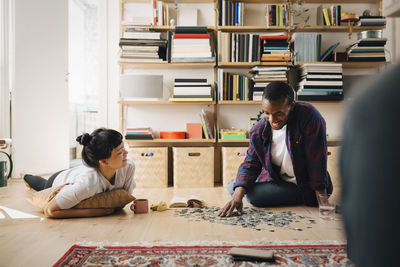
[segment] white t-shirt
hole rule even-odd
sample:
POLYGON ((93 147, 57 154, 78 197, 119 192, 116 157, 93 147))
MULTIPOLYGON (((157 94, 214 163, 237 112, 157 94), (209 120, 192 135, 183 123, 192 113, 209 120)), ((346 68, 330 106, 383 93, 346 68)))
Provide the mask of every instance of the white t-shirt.
POLYGON ((125 167, 116 170, 114 185, 111 184, 97 169, 83 165, 66 170, 58 174, 53 183, 52 187, 56 187, 67 183, 71 184, 64 186, 56 196, 57 205, 62 209, 69 209, 86 199, 98 193, 110 191, 117 189, 125 189, 131 194, 136 185, 134 179, 135 165, 129 158, 125 167))
POLYGON ((296 179, 294 174, 292 161, 286 144, 286 136, 287 124, 280 129, 276 130, 272 129, 272 138, 271 155, 271 159, 272 163, 280 167, 280 174, 283 179, 288 182, 296 183, 296 179))

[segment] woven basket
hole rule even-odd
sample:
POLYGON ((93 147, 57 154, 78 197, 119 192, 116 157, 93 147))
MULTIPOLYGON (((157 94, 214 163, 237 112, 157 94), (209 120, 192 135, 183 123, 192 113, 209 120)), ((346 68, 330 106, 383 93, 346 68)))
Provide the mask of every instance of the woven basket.
POLYGON ((226 186, 233 179, 237 176, 238 169, 241 163, 244 161, 246 153, 248 147, 222 147, 222 151, 223 179, 223 186, 226 186))
POLYGON ((186 148, 180 147, 173 147, 173 166, 174 188, 189 188, 214 187, 214 147, 190 147, 186 148))
POLYGON ((138 188, 163 188, 168 187, 168 148, 166 147, 151 148, 151 147, 138 148, 130 148, 129 152, 129 156, 135 164, 135 172, 134 177, 136 184, 138 188))

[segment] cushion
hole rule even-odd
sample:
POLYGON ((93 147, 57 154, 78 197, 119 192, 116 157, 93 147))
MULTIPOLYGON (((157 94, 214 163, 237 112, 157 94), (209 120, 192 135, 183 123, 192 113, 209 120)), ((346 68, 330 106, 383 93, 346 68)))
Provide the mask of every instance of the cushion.
POLYGON ((107 192, 99 193, 89 198, 82 201, 72 208, 82 209, 87 208, 123 208, 127 204, 135 199, 130 193, 123 189, 118 189, 111 191, 107 192))
MULTIPOLYGON (((118 189, 111 191, 107 192, 99 193, 89 198, 82 201, 72 208, 80 209, 91 208, 123 208, 127 204, 135 199, 130 193, 123 189, 118 189)), ((45 209, 47 205, 57 194, 68 183, 57 187, 50 188, 40 191, 34 193, 28 200, 35 206, 43 210, 45 209)))
POLYGON ((57 194, 63 187, 69 184, 70 183, 66 183, 66 184, 56 187, 52 188, 48 188, 34 193, 31 197, 27 198, 28 201, 35 206, 43 210, 45 209, 47 205, 57 194))

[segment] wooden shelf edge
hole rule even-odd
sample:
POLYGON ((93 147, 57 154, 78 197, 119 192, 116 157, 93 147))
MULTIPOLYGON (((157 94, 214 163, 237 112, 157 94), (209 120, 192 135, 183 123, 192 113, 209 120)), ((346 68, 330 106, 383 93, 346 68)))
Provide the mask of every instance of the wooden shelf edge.
POLYGON ((175 101, 177 102, 172 101, 168 101, 160 100, 161 101, 153 100, 128 100, 120 99, 119 101, 118 99, 118 104, 127 105, 167 105, 186 104, 199 104, 212 105, 217 103, 214 101, 175 101))
POLYGON ((217 141, 214 139, 162 139, 157 138, 150 140, 132 139, 128 139, 124 140, 129 144, 142 143, 200 143, 213 144, 217 141))
POLYGON ((387 64, 391 64, 388 62, 323 62, 318 61, 314 62, 296 62, 295 65, 301 65, 309 63, 324 64, 342 64, 342 67, 347 68, 374 68, 387 64))
MULTIPOLYGON (((255 26, 218 26, 217 31, 236 32, 260 32, 265 31, 265 33, 272 31, 280 31, 301 32, 349 32, 349 26, 347 25, 334 26, 316 25, 305 25, 301 26, 297 25, 293 26, 266 26, 259 25, 255 26)), ((353 32, 357 32, 369 30, 381 30, 386 28, 386 26, 353 26, 352 28, 353 32)))
POLYGON ((170 63, 165 61, 159 62, 132 62, 118 61, 119 65, 124 66, 132 66, 136 65, 147 66, 152 66, 169 67, 173 66, 180 67, 185 67, 189 66, 194 67, 215 67, 216 64, 213 62, 172 62, 170 63))
MULTIPOLYGON (((320 4, 327 3, 325 4, 332 3, 372 3, 379 4, 381 0, 304 0, 302 1, 304 4, 312 3, 310 4, 322 3, 320 4)), ((196 3, 200 4, 205 3, 213 3, 216 1, 214 0, 180 0, 179 3, 196 3)), ((279 3, 279 1, 275 0, 244 0, 241 2, 250 3, 257 3, 261 4, 266 3, 279 3)), ((152 0, 121 0, 122 3, 131 3, 140 2, 144 3, 148 2, 150 5, 151 1, 152 0)), ((174 3, 174 0, 166 0, 167 3, 174 3)))
MULTIPOLYGON (((219 143, 223 144, 236 143, 247 143, 251 140, 249 139, 219 139, 218 142, 219 143)), ((327 141, 328 146, 337 146, 341 144, 342 140, 341 138, 328 138, 327 141)))
MULTIPOLYGON (((160 25, 161 26, 147 25, 139 25, 124 23, 120 24, 121 28, 145 28, 150 30, 159 31, 175 31, 176 26, 160 25)), ((205 25, 201 27, 206 27, 208 31, 215 31, 217 27, 213 26, 207 26, 205 25)))
MULTIPOLYGON (((195 3, 200 4, 205 3, 203 4, 213 3, 216 1, 214 0, 180 0, 179 2, 180 4, 191 3, 195 3)), ((141 3, 145 2, 144 3, 148 2, 149 4, 153 2, 150 0, 121 0, 122 3, 137 3, 137 2, 141 3)), ((165 2, 170 3, 174 3, 174 0, 165 0, 165 2)))
POLYGON ((223 105, 261 105, 262 101, 235 101, 225 100, 221 100, 223 101, 218 101, 217 105, 218 104, 223 105))
POLYGON ((218 65, 219 68, 226 68, 234 67, 236 68, 241 67, 245 67, 264 66, 290 66, 294 65, 292 63, 280 62, 219 62, 218 65))

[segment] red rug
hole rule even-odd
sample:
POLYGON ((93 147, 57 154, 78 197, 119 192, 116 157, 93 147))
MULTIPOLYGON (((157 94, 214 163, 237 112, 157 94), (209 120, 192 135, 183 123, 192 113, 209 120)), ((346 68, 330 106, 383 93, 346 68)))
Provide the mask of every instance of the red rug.
POLYGON ((146 246, 103 247, 83 246, 73 245, 65 254, 54 266, 197 266, 267 266, 271 265, 290 266, 353 266, 346 256, 346 245, 284 245, 274 246, 270 245, 264 246, 239 246, 242 247, 255 248, 260 249, 273 250, 275 255, 275 262, 234 262, 231 256, 227 255, 228 250, 233 246, 164 246, 144 247, 146 246))

